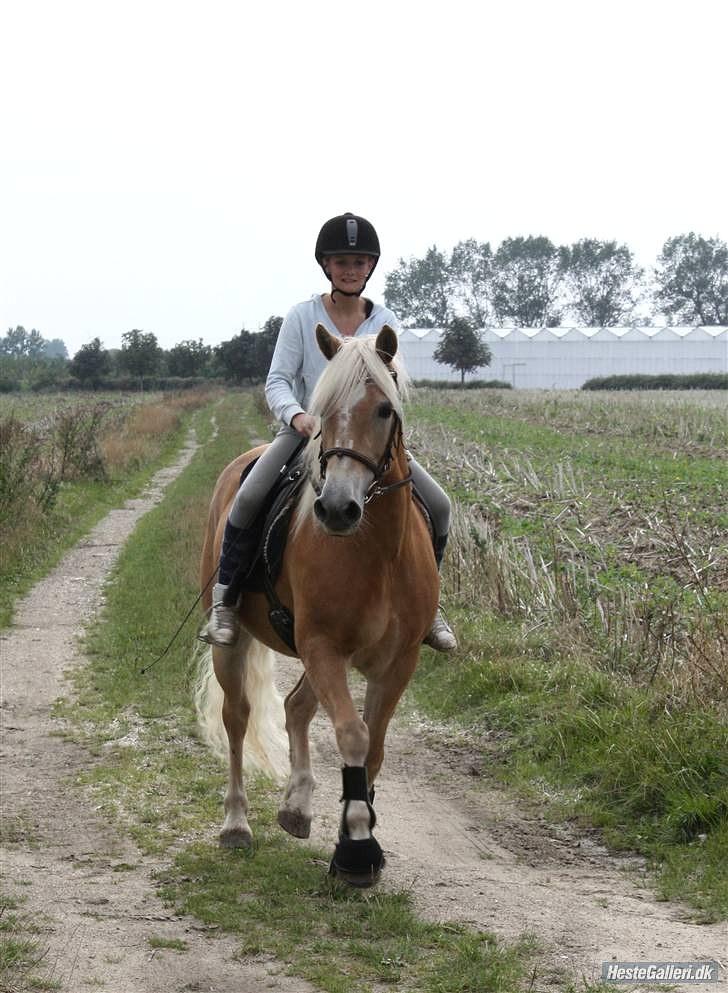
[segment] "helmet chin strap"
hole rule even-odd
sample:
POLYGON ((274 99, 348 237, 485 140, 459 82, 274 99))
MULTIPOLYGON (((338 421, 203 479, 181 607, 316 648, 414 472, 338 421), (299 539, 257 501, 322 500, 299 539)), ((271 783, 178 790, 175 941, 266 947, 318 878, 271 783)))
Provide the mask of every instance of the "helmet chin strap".
POLYGON ((343 296, 350 297, 360 297, 364 290, 364 286, 358 291, 348 291, 340 290, 332 285, 332 290, 330 295, 332 303, 336 304, 335 296, 337 293, 343 296))
POLYGON ((335 305, 335 294, 339 294, 348 297, 360 297, 364 291, 367 283, 372 273, 370 272, 365 278, 361 288, 357 291, 348 291, 342 290, 335 286, 328 271, 324 267, 324 273, 331 283, 332 287, 331 295, 331 300, 335 305))

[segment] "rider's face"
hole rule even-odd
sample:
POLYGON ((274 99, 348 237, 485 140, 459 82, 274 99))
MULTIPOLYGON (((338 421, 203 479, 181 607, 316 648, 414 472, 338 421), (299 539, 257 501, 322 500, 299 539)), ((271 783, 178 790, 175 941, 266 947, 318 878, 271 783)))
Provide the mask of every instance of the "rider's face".
POLYGON ((325 265, 334 286, 352 292, 358 290, 372 271, 376 259, 366 255, 343 254, 326 257, 325 265))

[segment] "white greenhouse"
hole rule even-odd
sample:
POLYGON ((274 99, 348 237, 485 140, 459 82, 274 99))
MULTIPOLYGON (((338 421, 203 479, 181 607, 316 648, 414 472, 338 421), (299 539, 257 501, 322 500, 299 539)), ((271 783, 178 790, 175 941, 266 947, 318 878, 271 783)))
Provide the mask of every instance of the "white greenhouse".
MULTIPOLYGON (((648 327, 560 328, 487 328, 480 333, 492 352, 491 364, 470 374, 466 378, 499 379, 519 388, 562 389, 579 389, 589 378, 628 374, 728 373, 728 327, 648 327)), ((405 329, 399 335, 401 354, 412 379, 460 380, 460 373, 435 361, 433 355, 442 335, 440 330, 405 329)))

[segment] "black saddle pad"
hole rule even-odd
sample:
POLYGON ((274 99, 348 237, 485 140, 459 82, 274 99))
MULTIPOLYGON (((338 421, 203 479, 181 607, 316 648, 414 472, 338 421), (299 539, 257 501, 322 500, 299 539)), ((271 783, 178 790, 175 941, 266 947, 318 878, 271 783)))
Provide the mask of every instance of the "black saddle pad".
MULTIPOLYGON (((249 563, 245 576, 236 577, 241 591, 261 592, 274 585, 280 573, 287 537, 289 520, 298 500, 299 494, 306 477, 302 465, 303 446, 286 467, 286 471, 268 494, 252 528, 258 533, 257 549, 253 558, 249 563)), ((247 465, 240 477, 241 486, 256 463, 257 459, 247 465)))

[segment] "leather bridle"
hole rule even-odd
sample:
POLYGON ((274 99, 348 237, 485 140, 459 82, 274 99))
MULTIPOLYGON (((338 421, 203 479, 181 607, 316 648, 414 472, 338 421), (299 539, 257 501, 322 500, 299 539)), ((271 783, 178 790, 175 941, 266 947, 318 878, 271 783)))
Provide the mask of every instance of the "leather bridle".
POLYGON ((380 460, 376 462, 357 450, 344 447, 334 447, 321 451, 319 455, 320 479, 324 480, 326 476, 326 470, 329 459, 335 456, 351 458, 363 464, 372 472, 374 477, 365 495, 364 501, 365 505, 375 498, 386 494, 411 482, 412 478, 411 472, 402 479, 383 486, 380 481, 390 468, 392 463, 394 447, 401 442, 402 432, 402 422, 396 411, 393 415, 393 422, 386 448, 380 460))

